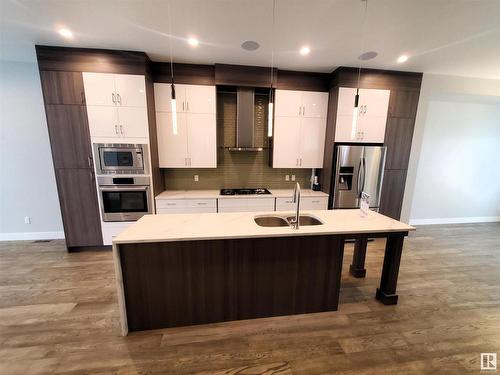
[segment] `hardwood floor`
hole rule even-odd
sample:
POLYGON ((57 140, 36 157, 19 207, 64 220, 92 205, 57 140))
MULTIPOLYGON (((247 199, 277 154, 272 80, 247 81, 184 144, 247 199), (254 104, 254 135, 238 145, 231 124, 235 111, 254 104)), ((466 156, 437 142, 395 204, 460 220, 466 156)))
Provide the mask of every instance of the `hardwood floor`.
POLYGON ((0 242, 0 374, 67 373, 127 374, 146 373, 200 374, 419 374, 437 373, 448 374, 479 373, 481 352, 500 352, 500 224, 485 224, 421 227, 405 241, 398 285, 399 301, 396 306, 385 306, 375 300, 383 256, 384 240, 369 242, 366 260, 366 279, 355 279, 348 272, 352 257, 353 245, 346 245, 339 310, 334 312, 240 321, 135 333, 121 338, 111 252, 84 252, 67 254, 62 241, 38 242, 0 242))

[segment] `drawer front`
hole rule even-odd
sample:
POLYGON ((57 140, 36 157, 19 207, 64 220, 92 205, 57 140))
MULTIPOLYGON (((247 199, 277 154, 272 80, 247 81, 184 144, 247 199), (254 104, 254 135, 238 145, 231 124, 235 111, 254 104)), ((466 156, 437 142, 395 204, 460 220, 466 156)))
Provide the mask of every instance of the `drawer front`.
POLYGON ((217 205, 216 203, 216 199, 156 199, 156 205, 157 209, 169 209, 192 208, 196 208, 200 207, 211 208, 216 209, 217 205))
POLYGON ((296 207, 296 206, 291 197, 290 198, 280 197, 281 198, 276 198, 276 211, 293 211, 296 207))
POLYGON ((241 198, 227 199, 219 198, 218 203, 218 212, 245 212, 268 211, 274 211, 275 199, 273 198, 249 198, 239 199, 241 198))
POLYGON ((326 210, 328 206, 328 197, 303 197, 305 198, 301 198, 301 209, 308 210, 326 210))
POLYGON ((178 214, 197 213, 216 213, 217 211, 215 207, 198 207, 196 208, 158 208, 157 210, 157 214, 178 214))

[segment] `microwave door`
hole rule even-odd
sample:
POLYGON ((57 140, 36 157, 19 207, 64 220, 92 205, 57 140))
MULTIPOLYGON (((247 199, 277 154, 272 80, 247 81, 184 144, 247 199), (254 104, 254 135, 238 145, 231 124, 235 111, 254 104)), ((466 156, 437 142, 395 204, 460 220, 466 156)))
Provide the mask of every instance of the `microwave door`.
POLYGON ((359 206, 360 184, 360 180, 362 168, 362 164, 363 146, 337 146, 335 171, 334 192, 334 208, 355 208, 359 206))
POLYGON ((375 208, 379 208, 380 196, 381 192, 383 175, 385 163, 386 147, 365 146, 362 163, 361 180, 362 185, 360 189, 370 195, 370 207, 375 208))

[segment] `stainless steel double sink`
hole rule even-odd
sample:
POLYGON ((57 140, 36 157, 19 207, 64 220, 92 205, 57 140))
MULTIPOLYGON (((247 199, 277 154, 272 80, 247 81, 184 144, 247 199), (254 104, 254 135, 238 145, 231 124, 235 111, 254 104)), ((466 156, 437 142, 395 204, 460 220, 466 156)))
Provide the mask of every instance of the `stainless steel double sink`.
MULTIPOLYGON (((262 227, 283 227, 292 226, 292 223, 295 219, 295 215, 280 216, 278 215, 263 215, 254 217, 256 224, 262 227)), ((321 225, 324 223, 316 217, 309 215, 299 215, 299 226, 317 225, 321 225)))

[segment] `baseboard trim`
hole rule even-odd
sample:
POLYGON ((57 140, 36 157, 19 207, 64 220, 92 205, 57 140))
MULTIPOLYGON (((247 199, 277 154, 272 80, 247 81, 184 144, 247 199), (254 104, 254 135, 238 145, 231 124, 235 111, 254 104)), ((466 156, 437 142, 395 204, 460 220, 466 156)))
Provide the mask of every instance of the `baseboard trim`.
POLYGON ((451 218, 444 218, 422 219, 410 219, 410 225, 429 225, 450 224, 454 224, 477 223, 500 222, 500 217, 489 216, 487 217, 473 217, 451 218))
POLYGON ((0 241, 16 241, 39 240, 63 239, 65 238, 63 231, 58 231, 54 232, 26 232, 4 233, 0 233, 0 241))

